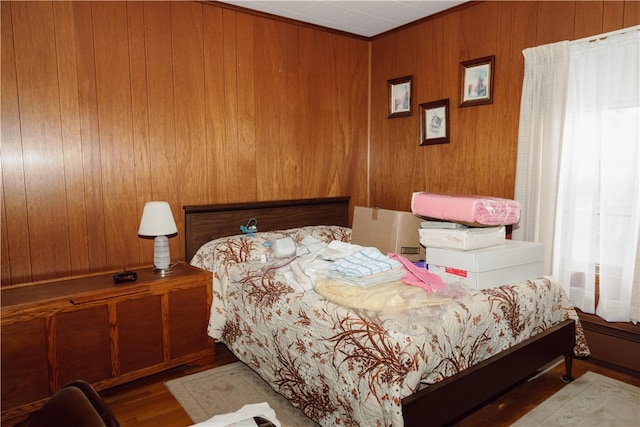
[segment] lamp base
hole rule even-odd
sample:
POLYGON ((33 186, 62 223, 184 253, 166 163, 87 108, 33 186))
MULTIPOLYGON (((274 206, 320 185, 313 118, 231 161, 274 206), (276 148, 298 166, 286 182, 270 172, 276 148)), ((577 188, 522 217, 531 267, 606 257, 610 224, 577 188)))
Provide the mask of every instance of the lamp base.
POLYGON ((171 265, 169 267, 165 268, 155 268, 151 271, 155 274, 157 274, 163 276, 170 274, 173 272, 173 269, 171 265))
POLYGON ((155 237, 154 242, 154 266, 153 273, 158 274, 164 276, 172 272, 172 268, 170 256, 170 251, 168 237, 163 235, 155 237))

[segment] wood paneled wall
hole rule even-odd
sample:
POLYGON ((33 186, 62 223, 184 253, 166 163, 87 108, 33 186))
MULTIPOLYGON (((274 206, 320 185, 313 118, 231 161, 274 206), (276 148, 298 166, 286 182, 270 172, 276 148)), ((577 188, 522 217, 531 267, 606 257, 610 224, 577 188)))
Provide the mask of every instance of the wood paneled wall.
POLYGON ((201 2, 179 1, 1 2, 2 69, 2 285, 7 284, 153 263, 153 241, 136 236, 144 202, 152 200, 168 200, 180 232, 170 240, 173 261, 184 257, 183 205, 347 195, 364 197, 366 189, 367 114, 369 66, 369 43, 364 40, 260 17, 201 2))
POLYGON ((354 204, 408 210, 411 191, 427 191, 513 197, 519 105, 523 69, 522 48, 588 36, 640 23, 640 1, 509 1, 473 3, 368 41, 200 2, 94 1, 1 2, 1 137, 1 285, 152 263, 152 242, 136 235, 144 201, 169 200, 180 232, 171 240, 172 260, 183 258, 183 205, 205 203, 350 195, 354 204), (494 103, 458 109, 459 62, 492 54, 496 56, 494 103), (418 147, 418 104, 446 98, 451 100, 451 143, 437 146, 418 147), (406 75, 414 75, 413 116, 387 120, 387 80, 406 75))
POLYGON ((512 198, 514 191, 520 99, 524 68, 523 49, 557 41, 577 39, 640 24, 640 1, 488 1, 469 4, 416 25, 377 38, 372 43, 371 176, 371 205, 401 210, 410 210, 411 193, 415 191, 460 194, 478 194, 512 198), (459 62, 495 55, 493 104, 458 108, 460 88, 459 62), (448 98, 450 102, 450 144, 419 146, 419 104, 448 98), (413 116, 387 119, 387 80, 413 74, 413 116))

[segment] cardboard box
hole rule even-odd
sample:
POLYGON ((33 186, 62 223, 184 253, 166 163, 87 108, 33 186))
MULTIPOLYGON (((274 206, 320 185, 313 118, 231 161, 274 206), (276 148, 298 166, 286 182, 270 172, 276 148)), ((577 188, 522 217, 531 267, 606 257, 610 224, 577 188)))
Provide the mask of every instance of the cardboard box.
POLYGON ((426 260, 429 271, 436 273, 446 282, 460 281, 472 289, 482 289, 539 278, 544 275, 543 244, 511 240, 507 240, 504 244, 468 251, 427 247, 426 252, 426 260))
POLYGON ((394 253, 401 255, 412 261, 424 260, 425 254, 424 247, 420 244, 418 231, 423 220, 409 212, 355 206, 354 211, 352 230, 352 243, 364 246, 370 246, 378 248, 383 254, 394 253))

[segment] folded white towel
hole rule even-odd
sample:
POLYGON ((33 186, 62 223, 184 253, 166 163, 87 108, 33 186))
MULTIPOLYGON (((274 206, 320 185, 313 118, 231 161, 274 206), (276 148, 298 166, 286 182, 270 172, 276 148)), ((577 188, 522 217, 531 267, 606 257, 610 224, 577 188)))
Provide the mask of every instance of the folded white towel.
POLYGON ((365 288, 381 284, 382 283, 390 282, 399 280, 405 276, 407 272, 400 266, 389 270, 361 277, 353 276, 340 273, 334 270, 330 270, 326 272, 326 276, 346 284, 365 288))
POLYGON ((401 267, 401 265, 398 261, 394 260, 383 254, 377 248, 371 247, 365 247, 359 251, 345 257, 337 259, 331 266, 329 270, 336 271, 347 276, 362 277, 390 270, 394 268, 401 267))

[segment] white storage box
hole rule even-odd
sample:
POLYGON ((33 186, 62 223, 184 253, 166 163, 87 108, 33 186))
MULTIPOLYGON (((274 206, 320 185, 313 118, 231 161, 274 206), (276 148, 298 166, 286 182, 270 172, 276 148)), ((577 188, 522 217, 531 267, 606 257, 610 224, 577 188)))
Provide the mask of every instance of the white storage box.
POLYGON ((416 216, 409 212, 355 206, 354 211, 352 230, 352 243, 363 246, 377 247, 384 255, 390 252, 401 255, 412 261, 424 260, 425 252, 424 247, 420 244, 418 232, 421 226, 422 218, 416 216))
POLYGON ((543 244, 511 240, 507 240, 504 244, 468 251, 428 247, 426 253, 426 261, 429 271, 437 274, 446 282, 460 281, 472 289, 482 289, 539 278, 544 275, 543 250, 543 244))

